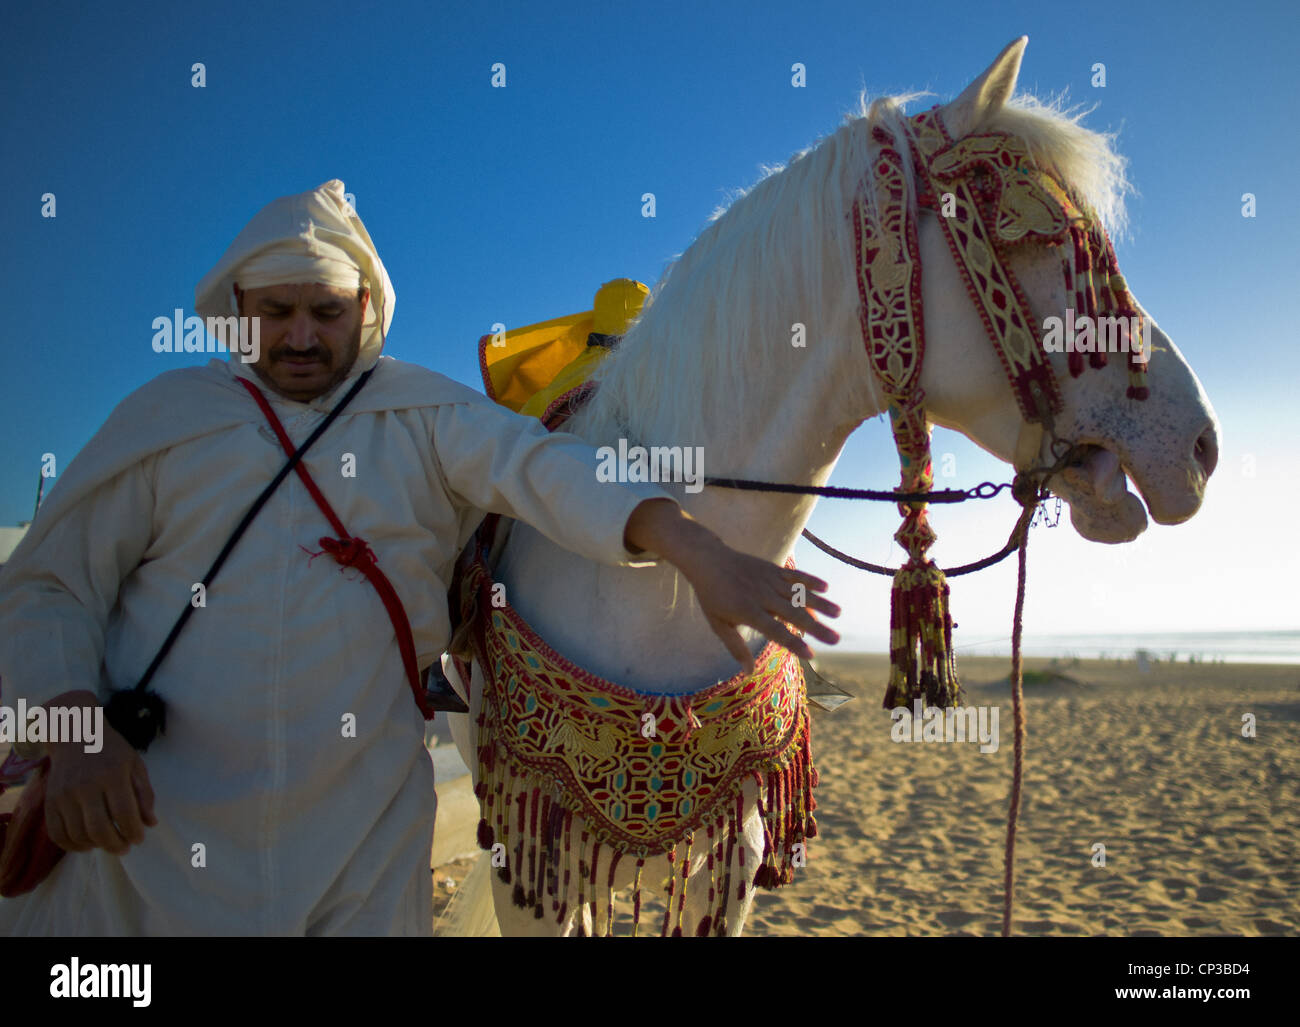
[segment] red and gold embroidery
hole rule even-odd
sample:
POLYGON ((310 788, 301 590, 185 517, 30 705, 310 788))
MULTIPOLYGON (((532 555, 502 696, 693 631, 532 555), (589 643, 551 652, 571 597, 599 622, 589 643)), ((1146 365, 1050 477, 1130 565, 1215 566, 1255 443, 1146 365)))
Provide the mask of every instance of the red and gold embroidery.
POLYGON ((744 897, 744 872, 734 856, 743 816, 742 787, 756 779, 766 844, 754 885, 770 889, 790 882, 815 828, 809 719, 801 664, 793 654, 771 642, 756 658, 756 670, 697 693, 673 696, 639 693, 591 675, 552 650, 512 608, 491 606, 487 565, 480 559, 467 570, 462 591, 462 613, 475 625, 474 646, 486 682, 478 727, 480 823, 479 844, 487 850, 501 844, 509 865, 498 870, 505 881, 513 881, 515 905, 534 908, 539 919, 549 911, 563 923, 575 890, 579 904, 595 899, 598 885, 611 890, 618 859, 636 860, 635 919, 639 919, 641 866, 652 856, 665 855, 674 869, 663 933, 680 933, 691 848, 706 850, 711 901, 694 934, 724 933, 730 897, 744 897), (597 853, 602 845, 616 853, 605 882, 596 881, 597 853), (574 816, 581 818, 579 837, 573 838, 574 816))

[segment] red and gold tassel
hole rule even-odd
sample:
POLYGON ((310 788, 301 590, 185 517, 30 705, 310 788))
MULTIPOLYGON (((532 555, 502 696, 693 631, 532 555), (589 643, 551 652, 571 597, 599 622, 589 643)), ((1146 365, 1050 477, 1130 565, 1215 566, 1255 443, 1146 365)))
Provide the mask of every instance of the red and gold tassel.
POLYGON ((700 937, 707 937, 712 923, 712 915, 715 899, 715 859, 714 826, 710 823, 707 828, 707 848, 706 871, 708 875, 709 884, 706 902, 706 911, 697 928, 696 935, 700 937))
POLYGON ((572 855, 572 825, 573 815, 571 811, 565 812, 563 852, 564 864, 561 904, 558 916, 558 922, 562 925, 567 917, 571 883, 572 855))
POLYGON ((896 572, 891 591, 891 676, 883 708, 908 707, 919 697, 927 704, 944 707, 962 704, 962 690, 957 676, 951 636, 952 622, 948 607, 949 589, 943 572, 932 561, 914 556, 896 572))
POLYGON ((528 835, 529 844, 528 853, 528 878, 530 885, 526 900, 527 906, 534 908, 536 917, 540 918, 542 913, 538 895, 539 890, 538 885, 538 818, 540 803, 540 789, 536 786, 531 790, 528 835))
POLYGON ((666 905, 661 933, 661 937, 668 937, 669 927, 671 919, 674 892, 676 877, 676 843, 670 849, 667 855, 669 870, 666 893, 666 905))
POLYGON ((515 846, 515 883, 512 895, 512 901, 516 907, 526 908, 527 904, 523 885, 524 875, 524 864, 525 824, 527 791, 521 789, 517 796, 518 813, 517 820, 517 840, 515 846))
POLYGON ((585 936, 586 891, 585 891, 588 874, 586 859, 588 833, 585 822, 580 836, 578 855, 578 887, 577 902, 578 930, 579 936, 585 936))
POLYGON ((681 861, 680 892, 678 906, 673 933, 673 937, 681 937, 683 933, 682 923, 685 909, 687 894, 687 886, 690 870, 693 835, 686 840, 685 855, 681 861))
POLYGON ((612 937, 612 933, 614 914, 614 896, 615 876, 618 865, 622 855, 622 851, 614 850, 610 863, 607 881, 607 920, 605 936, 612 937))
POLYGON ((636 865, 633 886, 633 930, 632 934, 634 938, 638 936, 642 894, 641 889, 641 877, 645 862, 644 858, 638 857, 636 865))

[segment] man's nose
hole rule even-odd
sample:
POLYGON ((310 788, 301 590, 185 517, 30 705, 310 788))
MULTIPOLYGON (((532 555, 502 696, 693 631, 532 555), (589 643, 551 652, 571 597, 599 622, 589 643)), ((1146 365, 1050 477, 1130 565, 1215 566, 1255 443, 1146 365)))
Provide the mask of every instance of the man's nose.
POLYGON ((306 350, 311 348, 316 344, 315 333, 315 322, 307 311, 296 311, 291 318, 285 338, 286 343, 295 350, 306 350))

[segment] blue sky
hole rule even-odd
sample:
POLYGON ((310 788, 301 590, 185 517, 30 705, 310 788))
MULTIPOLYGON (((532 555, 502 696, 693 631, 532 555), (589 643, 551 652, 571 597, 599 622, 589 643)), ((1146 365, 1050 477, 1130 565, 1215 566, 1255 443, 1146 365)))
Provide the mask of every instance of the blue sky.
MULTIPOLYGON (((1300 575, 1290 529, 1297 501, 1297 230, 1293 175, 1300 158, 1295 112, 1300 19, 1291 4, 1135 3, 1081 15, 1076 5, 1034 4, 677 3, 634 8, 582 4, 393 2, 361 15, 354 4, 266 2, 255 4, 6 5, 0 15, 0 115, 8 157, 0 168, 4 226, 0 271, 8 296, 0 425, 0 525, 29 518, 42 453, 70 460, 125 393, 164 370, 203 358, 154 354, 151 319, 192 303, 194 286, 250 216, 270 198, 343 178, 392 275, 399 299, 388 352, 479 386, 474 341, 496 321, 516 326, 587 308, 600 282, 626 275, 652 284, 734 191, 836 127, 863 87, 872 95, 926 89, 950 99, 1016 35, 1030 35, 1020 88, 1097 105, 1087 124, 1117 132, 1139 194, 1130 203, 1131 236, 1117 247, 1128 282, 1196 369, 1223 422, 1223 456, 1201 515, 1180 528, 1153 528, 1131 547, 1096 547, 1062 527, 1034 532, 1029 631, 1297 627, 1300 604, 1284 583, 1300 575), (489 87, 493 62, 507 65, 507 89, 489 87), (657 218, 641 218, 640 195, 656 193, 657 218), (807 88, 790 87, 793 62, 806 64, 807 88), (1258 217, 1241 217, 1242 193, 1257 195, 1258 217), (57 218, 41 217, 42 194, 57 196, 57 218), (191 87, 192 63, 206 64, 206 88, 191 87), (1106 88, 1089 85, 1096 61, 1107 65, 1106 88)), ((969 645, 1008 635, 1014 573, 1010 565, 954 584, 954 611, 969 645)), ((884 638, 888 588, 800 548, 800 563, 831 578, 850 641, 884 638)), ((895 560, 890 512, 826 501, 815 512, 812 528, 871 560, 895 560)), ((938 513, 940 562, 960 562, 998 547, 1015 516, 1008 503, 938 513)), ((898 475, 884 424, 869 423, 850 441, 834 482, 887 488, 898 475)), ((957 455, 956 485, 1006 479, 1007 471, 964 440, 938 432, 934 450, 957 455)))

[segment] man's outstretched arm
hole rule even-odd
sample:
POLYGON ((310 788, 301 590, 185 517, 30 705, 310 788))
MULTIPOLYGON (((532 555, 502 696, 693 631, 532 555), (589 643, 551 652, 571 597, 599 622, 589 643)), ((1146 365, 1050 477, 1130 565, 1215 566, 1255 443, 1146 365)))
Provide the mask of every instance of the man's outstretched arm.
POLYGON ((639 504, 628 519, 623 539, 628 551, 649 550, 675 566, 691 584, 710 626, 748 673, 753 671, 754 659, 737 627, 746 624, 803 658, 812 658, 811 649, 781 621, 788 622, 830 645, 840 640, 838 634, 815 619, 812 610, 837 618, 841 609, 818 594, 828 588, 825 582, 806 573, 779 567, 765 560, 736 551, 669 499, 648 499, 639 504))
POLYGON ((476 402, 440 406, 434 422, 433 443, 440 469, 456 503, 524 520, 563 548, 607 564, 650 564, 661 558, 677 568, 695 591, 706 619, 728 650, 748 670, 754 661, 737 627, 744 624, 800 655, 810 655, 807 647, 782 621, 787 621, 823 642, 836 643, 839 635, 816 620, 811 611, 837 617, 840 609, 816 593, 826 590, 826 582, 737 551, 683 511, 668 493, 654 484, 602 482, 597 479, 597 451, 574 434, 548 432, 535 419, 522 417, 484 398, 476 402))

